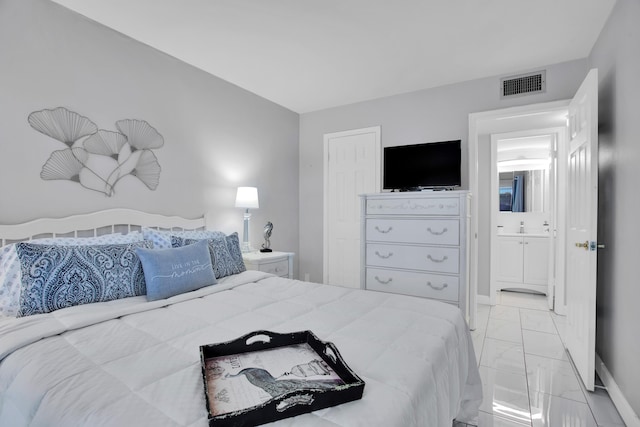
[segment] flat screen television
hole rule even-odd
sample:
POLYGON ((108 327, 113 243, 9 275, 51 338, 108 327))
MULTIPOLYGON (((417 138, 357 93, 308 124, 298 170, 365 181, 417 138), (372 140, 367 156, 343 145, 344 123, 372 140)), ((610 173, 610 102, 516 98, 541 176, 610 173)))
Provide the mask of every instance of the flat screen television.
POLYGON ((461 186, 461 140, 448 141, 389 147, 384 147, 383 170, 383 188, 389 190, 417 190, 425 188, 452 188, 461 186))

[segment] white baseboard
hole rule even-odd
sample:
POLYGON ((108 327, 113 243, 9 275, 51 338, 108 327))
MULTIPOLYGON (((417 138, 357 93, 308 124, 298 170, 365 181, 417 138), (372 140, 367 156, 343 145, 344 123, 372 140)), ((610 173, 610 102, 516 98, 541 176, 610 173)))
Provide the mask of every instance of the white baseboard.
POLYGON ((478 304, 490 305, 490 297, 486 295, 477 295, 477 296, 476 300, 478 304))
POLYGON ((640 419, 624 396, 622 392, 617 385, 613 377, 597 353, 595 354, 596 359, 595 363, 596 371, 606 388, 609 395, 620 415, 627 427, 640 427, 640 419))

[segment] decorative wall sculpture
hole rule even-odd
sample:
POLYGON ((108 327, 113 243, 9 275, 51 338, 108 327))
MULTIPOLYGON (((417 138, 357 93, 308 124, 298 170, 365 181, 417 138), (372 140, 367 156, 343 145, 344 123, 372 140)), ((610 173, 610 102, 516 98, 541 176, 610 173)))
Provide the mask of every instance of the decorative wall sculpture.
POLYGON ((143 120, 125 119, 115 122, 119 132, 101 129, 88 118, 62 107, 33 112, 28 117, 28 121, 32 128, 66 145, 64 149, 54 151, 43 166, 40 176, 45 180, 69 180, 78 183, 88 189, 100 192, 110 197, 114 195, 114 188, 121 179, 128 175, 134 176, 144 183, 151 191, 158 187, 161 168, 153 150, 163 146, 164 140, 157 130, 143 120))

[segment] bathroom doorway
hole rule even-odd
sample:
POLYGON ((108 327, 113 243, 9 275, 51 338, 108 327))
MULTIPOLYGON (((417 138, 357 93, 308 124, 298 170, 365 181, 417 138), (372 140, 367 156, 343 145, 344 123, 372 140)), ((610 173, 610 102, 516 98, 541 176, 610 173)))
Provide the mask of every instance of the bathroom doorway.
MULTIPOLYGON (((473 195, 471 206, 472 235, 470 265, 470 278, 477 290, 477 303, 496 305, 497 282, 491 280, 492 262, 492 235, 497 233, 498 222, 492 222, 492 206, 498 206, 499 191, 497 189, 495 204, 492 200, 492 135, 505 135, 513 137, 524 137, 545 134, 555 134, 556 151, 553 158, 562 159, 565 147, 567 118, 569 101, 568 100, 469 114, 469 189, 473 195)), ((554 165, 555 193, 552 198, 556 203, 553 208, 553 217, 549 217, 549 239, 553 239, 553 248, 564 248, 564 233, 558 231, 563 229, 564 209, 562 201, 566 199, 566 190, 562 184, 566 171, 566 164, 553 159, 554 165)), ((544 292, 550 296, 549 307, 560 314, 565 314, 564 282, 560 278, 564 277, 563 257, 554 257, 548 264, 547 277, 552 280, 553 292, 544 292)), ((499 189, 499 175, 495 174, 495 188, 499 189)), ((543 232, 546 227, 543 218, 538 227, 543 232)), ((516 223, 516 234, 520 231, 520 218, 516 223)), ((538 249, 542 252, 540 241, 536 241, 538 249)), ((517 218, 518 213, 514 215, 512 210, 513 218, 517 218)))
POLYGON ((546 129, 533 129, 491 134, 490 192, 490 292, 504 291, 527 292, 546 296, 549 309, 554 310, 555 292, 564 295, 561 281, 556 289, 556 273, 560 260, 556 259, 556 238, 558 229, 557 200, 558 165, 557 158, 560 141, 564 141, 565 126, 546 129))

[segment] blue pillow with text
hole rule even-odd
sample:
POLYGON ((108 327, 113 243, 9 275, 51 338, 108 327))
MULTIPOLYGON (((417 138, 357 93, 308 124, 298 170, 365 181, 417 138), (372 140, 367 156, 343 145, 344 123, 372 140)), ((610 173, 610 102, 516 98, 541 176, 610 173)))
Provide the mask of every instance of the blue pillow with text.
POLYGON ((147 300, 151 301, 168 298, 179 294, 192 291, 217 283, 215 277, 207 241, 203 240, 191 245, 176 248, 158 249, 149 249, 137 248, 136 252, 141 261, 145 279, 147 292, 147 300))

